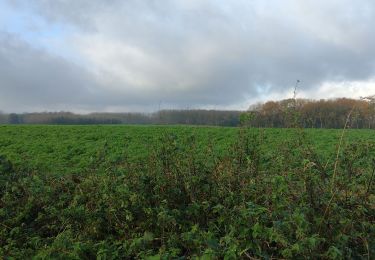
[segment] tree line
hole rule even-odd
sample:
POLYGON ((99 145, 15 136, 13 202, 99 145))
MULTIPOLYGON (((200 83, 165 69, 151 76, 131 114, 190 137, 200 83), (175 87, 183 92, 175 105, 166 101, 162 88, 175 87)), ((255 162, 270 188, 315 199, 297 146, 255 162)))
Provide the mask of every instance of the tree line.
POLYGON ((340 98, 336 99, 320 100, 296 99, 287 99, 279 101, 270 101, 254 105, 250 107, 248 112, 241 114, 241 123, 255 127, 288 127, 299 126, 305 128, 342 128, 345 126, 352 128, 360 128, 375 129, 375 103, 373 98, 365 99, 357 99, 340 98))
POLYGON ((240 118, 241 111, 229 111, 207 110, 162 110, 154 113, 93 113, 85 115, 81 115, 68 112, 54 112, 32 113, 14 114, 16 113, 6 114, 0 114, 0 124, 67 124, 71 125, 77 124, 81 125, 86 124, 179 124, 202 125, 233 126, 238 126, 240 118))
POLYGON ((278 101, 270 101, 253 105, 246 111, 200 110, 162 110, 152 113, 93 113, 84 115, 76 114, 69 112, 50 112, 17 114, 13 113, 9 114, 0 113, 0 124, 80 124, 178 124, 199 125, 238 126, 242 125, 254 127, 274 127, 285 128, 298 126, 306 128, 342 128, 346 125, 352 128, 360 128, 375 129, 375 98, 365 99, 357 99, 339 98, 337 99, 323 99, 319 100, 299 99, 286 99, 278 101))

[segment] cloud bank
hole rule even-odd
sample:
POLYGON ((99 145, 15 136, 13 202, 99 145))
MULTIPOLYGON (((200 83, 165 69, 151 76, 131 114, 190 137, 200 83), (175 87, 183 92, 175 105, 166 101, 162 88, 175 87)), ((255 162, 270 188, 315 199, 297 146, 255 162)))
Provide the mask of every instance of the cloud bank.
POLYGON ((15 30, 11 17, 6 19, 0 29, 0 109, 7 111, 61 110, 86 111, 153 111, 161 104, 166 108, 204 107, 245 109, 254 101, 289 97, 297 79, 301 80, 299 94, 307 98, 322 98, 340 96, 346 94, 351 97, 375 93, 375 38, 372 27, 375 22, 375 3, 370 0, 355 2, 347 0, 265 1, 224 1, 172 0, 160 1, 146 0, 140 1, 58 0, 54 1, 42 0, 8 0, 5 5, 16 16, 21 17, 15 30))

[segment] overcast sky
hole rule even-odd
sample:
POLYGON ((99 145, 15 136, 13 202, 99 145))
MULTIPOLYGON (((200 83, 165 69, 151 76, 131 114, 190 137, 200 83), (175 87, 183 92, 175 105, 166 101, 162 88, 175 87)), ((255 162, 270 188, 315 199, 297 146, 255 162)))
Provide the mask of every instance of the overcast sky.
POLYGON ((0 110, 5 112, 58 111, 90 112, 95 111, 154 111, 158 109, 184 108, 246 109, 254 102, 291 97, 297 79, 301 81, 297 97, 308 98, 359 97, 375 93, 375 1, 369 0, 135 0, 0 0, 0 110))

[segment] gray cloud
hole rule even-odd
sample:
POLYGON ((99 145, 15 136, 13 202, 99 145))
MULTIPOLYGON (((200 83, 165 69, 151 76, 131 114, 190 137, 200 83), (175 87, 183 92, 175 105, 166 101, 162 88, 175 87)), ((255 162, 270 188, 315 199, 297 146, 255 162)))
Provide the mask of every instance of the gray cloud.
POLYGON ((14 35, 6 33, 0 33, 0 109, 7 112, 18 112, 56 110, 68 110, 72 108, 79 111, 86 111, 105 110, 106 107, 117 106, 132 110, 137 109, 148 108, 149 97, 146 95, 144 98, 138 97, 134 94, 128 95, 120 95, 115 91, 107 91, 106 87, 95 81, 95 75, 84 68, 66 60, 60 57, 55 56, 41 49, 37 49, 31 46, 14 35), (137 105, 137 97, 142 105, 137 105))
POLYGON ((23 102, 31 107, 35 104, 45 104, 49 109, 58 104, 73 108, 84 107, 89 110, 98 110, 118 107, 147 110, 154 109, 159 100, 177 107, 196 106, 231 106, 253 100, 262 95, 277 93, 289 93, 296 79, 303 80, 302 88, 310 92, 327 82, 369 81, 375 77, 375 38, 372 27, 375 22, 375 2, 366 0, 355 3, 349 0, 266 1, 225 1, 171 0, 161 1, 149 0, 139 1, 59 0, 53 1, 43 0, 9 1, 15 9, 23 9, 40 16, 49 22, 76 28, 64 41, 79 54, 85 65, 80 66, 28 46, 11 46, 8 39, 0 41, 0 71, 7 74, 6 80, 8 100, 12 100, 13 96, 24 96, 23 102), (5 65, 7 61, 13 60, 13 66, 5 65))
POLYGON ((88 98, 89 94, 89 88, 95 86, 90 78, 90 75, 83 69, 60 58, 54 57, 42 50, 38 50, 33 48, 13 35, 0 33, 0 84, 1 88, 0 103, 2 109, 21 112, 24 109, 33 109, 33 107, 47 108, 55 106, 62 107, 66 104, 72 104, 76 105, 88 98))

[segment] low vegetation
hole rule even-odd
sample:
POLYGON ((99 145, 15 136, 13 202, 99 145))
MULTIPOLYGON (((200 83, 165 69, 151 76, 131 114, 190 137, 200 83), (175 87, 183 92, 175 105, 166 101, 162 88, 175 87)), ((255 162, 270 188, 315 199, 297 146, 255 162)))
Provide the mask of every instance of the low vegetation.
POLYGON ((287 258, 323 258, 330 259, 353 258, 372 259, 375 254, 375 232, 374 223, 375 209, 374 178, 375 164, 375 138, 372 130, 348 130, 343 139, 341 130, 253 129, 190 127, 52 126, 2 126, 0 131, 0 256, 5 258, 26 259, 32 257, 39 259, 59 259, 178 258, 182 259, 195 257, 236 259, 287 258))

